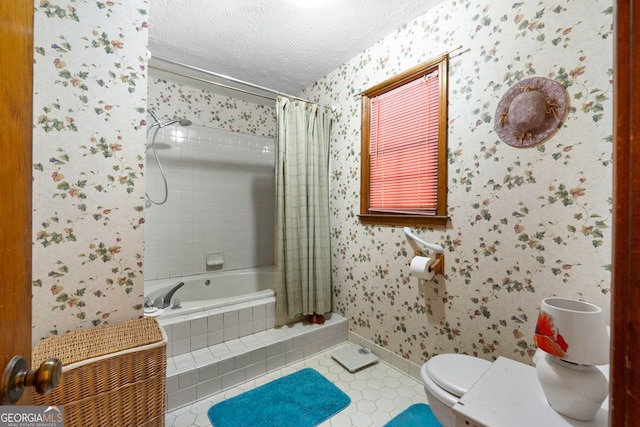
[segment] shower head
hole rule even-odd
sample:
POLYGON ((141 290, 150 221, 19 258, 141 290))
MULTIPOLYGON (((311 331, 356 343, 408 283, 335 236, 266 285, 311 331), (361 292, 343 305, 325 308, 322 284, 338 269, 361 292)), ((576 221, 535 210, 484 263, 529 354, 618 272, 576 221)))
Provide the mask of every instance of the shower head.
POLYGON ((160 128, 171 125, 176 124, 180 126, 189 126, 193 124, 190 120, 183 118, 177 118, 171 119, 161 122, 157 115, 156 115, 154 111, 150 110, 149 109, 149 113, 154 120, 156 122, 152 124, 150 128, 156 126, 160 128))
POLYGON ((182 118, 174 118, 158 124, 159 127, 162 128, 170 125, 177 124, 180 126, 188 126, 192 124, 190 120, 182 118))

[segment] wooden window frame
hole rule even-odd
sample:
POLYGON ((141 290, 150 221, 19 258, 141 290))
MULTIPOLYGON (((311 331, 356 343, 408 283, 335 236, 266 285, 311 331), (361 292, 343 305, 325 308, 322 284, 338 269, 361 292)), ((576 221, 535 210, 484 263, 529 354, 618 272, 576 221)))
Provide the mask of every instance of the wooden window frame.
POLYGON ((361 121, 361 185, 360 194, 361 198, 359 219, 362 224, 375 225, 408 226, 415 226, 445 228, 449 220, 447 213, 447 160, 448 86, 448 55, 446 54, 412 68, 362 92, 361 97, 362 116, 361 121), (422 76, 429 74, 435 70, 439 71, 439 108, 438 137, 438 199, 435 215, 424 214, 384 213, 369 213, 370 191, 370 146, 371 99, 404 85, 422 76))

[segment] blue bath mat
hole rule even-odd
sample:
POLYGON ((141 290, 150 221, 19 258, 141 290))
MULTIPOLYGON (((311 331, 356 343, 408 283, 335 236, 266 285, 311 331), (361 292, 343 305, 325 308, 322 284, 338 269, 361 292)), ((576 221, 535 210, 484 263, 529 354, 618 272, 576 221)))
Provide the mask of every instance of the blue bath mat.
POLYGON ((428 405, 424 404, 414 404, 384 425, 384 427, 442 427, 442 424, 437 419, 428 405))
POLYGON ((318 372, 310 368, 306 368, 258 387, 216 404, 209 409, 208 415, 213 427, 311 427, 316 426, 348 406, 350 402, 349 397, 318 372))

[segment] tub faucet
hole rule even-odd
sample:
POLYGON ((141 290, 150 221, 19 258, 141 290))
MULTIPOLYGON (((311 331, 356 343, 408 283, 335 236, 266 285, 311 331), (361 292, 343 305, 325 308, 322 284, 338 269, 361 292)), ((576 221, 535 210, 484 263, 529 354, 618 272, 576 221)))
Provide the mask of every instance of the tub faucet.
POLYGON ((184 286, 184 282, 178 282, 172 289, 163 296, 160 296, 155 299, 153 305, 158 308, 166 308, 170 306, 171 300, 176 291, 183 286, 184 286))

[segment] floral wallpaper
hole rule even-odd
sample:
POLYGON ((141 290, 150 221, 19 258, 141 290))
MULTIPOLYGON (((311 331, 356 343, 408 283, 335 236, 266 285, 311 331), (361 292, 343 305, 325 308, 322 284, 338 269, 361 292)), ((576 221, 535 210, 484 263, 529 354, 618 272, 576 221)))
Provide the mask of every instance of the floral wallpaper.
POLYGON ((264 105, 217 94, 213 92, 153 77, 153 70, 150 70, 151 76, 149 80, 149 108, 154 110, 161 116, 187 118, 196 125, 228 130, 240 133, 273 138, 275 134, 275 102, 267 101, 264 105))
POLYGON ((54 2, 39 0, 35 4, 33 180, 33 343, 49 335, 131 319, 142 315, 143 278, 142 274, 144 206, 144 170, 146 91, 147 2, 143 0, 120 2, 108 1, 62 0, 54 2))
POLYGON ((351 331, 418 364, 439 353, 452 352, 472 354, 489 360, 504 356, 529 363, 535 350, 533 339, 538 309, 542 298, 556 296, 583 299, 608 310, 610 293, 612 165, 612 0, 498 1, 446 0, 425 15, 409 23, 326 76, 302 94, 319 102, 336 106, 331 155, 332 231, 335 310, 349 317, 351 331), (365 226, 358 223, 360 178, 360 102, 356 94, 398 73, 458 46, 463 46, 451 54, 449 85, 448 209, 451 220, 447 229, 416 229, 418 235, 445 248, 445 274, 421 287, 408 271, 413 254, 399 227, 365 226), (562 83, 570 97, 570 110, 564 125, 552 139, 534 148, 513 148, 502 142, 493 130, 496 107, 504 92, 522 78, 541 75, 562 83))
MULTIPOLYGON (((534 349, 533 338, 540 300, 551 295, 583 299, 608 309, 611 254, 612 136, 612 0, 538 2, 446 0, 425 15, 409 23, 318 81, 300 95, 337 107, 332 135, 331 168, 333 269, 336 311, 349 317, 352 331, 418 364, 442 352, 462 352, 490 359, 504 356, 529 362, 534 349), (408 273, 412 254, 399 227, 365 226, 358 223, 360 164, 360 102, 356 94, 400 72, 461 45, 451 56, 449 88, 449 226, 445 229, 418 229, 419 236, 445 247, 445 274, 421 287, 408 273), (571 109, 563 126, 552 139, 535 148, 517 149, 502 143, 493 130, 497 103, 510 86, 530 75, 555 79, 568 89, 571 109)), ((117 3, 68 0, 56 3, 37 1, 35 18, 34 161, 33 339, 136 317, 141 314, 143 250, 146 86, 147 4, 144 0, 117 3)), ((162 115, 187 117, 195 124, 272 137, 275 127, 271 106, 261 107, 156 79, 150 82, 149 105, 162 115)))

